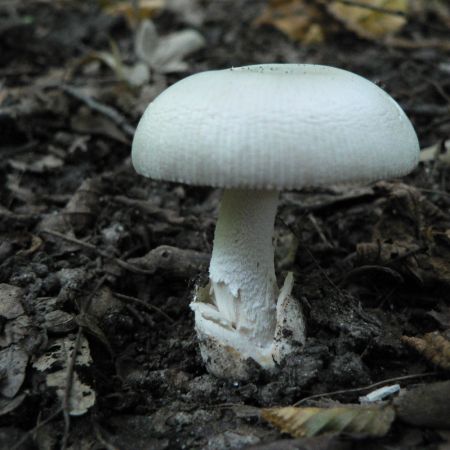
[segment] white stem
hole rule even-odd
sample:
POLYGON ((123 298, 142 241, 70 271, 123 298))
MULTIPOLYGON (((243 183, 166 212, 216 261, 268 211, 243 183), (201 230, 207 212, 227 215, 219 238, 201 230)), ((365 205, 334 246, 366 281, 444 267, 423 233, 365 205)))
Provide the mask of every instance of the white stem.
POLYGON ((274 268, 274 251, 272 241, 278 198, 278 191, 236 190, 225 191, 222 201, 215 233, 214 244, 210 268, 210 282, 207 287, 198 287, 191 307, 195 313, 195 321, 202 357, 209 371, 219 377, 245 380, 252 376, 253 370, 251 360, 270 371, 293 351, 298 351, 305 343, 305 329, 301 306, 290 294, 293 284, 293 277, 291 273, 287 275, 282 290, 278 292, 274 268))
POLYGON ((245 339, 261 347, 269 345, 273 342, 276 321, 276 303, 278 292, 274 267, 274 252, 272 240, 274 228, 274 223, 279 195, 278 191, 230 190, 224 192, 215 233, 212 257, 210 265, 211 297, 222 319, 245 339))

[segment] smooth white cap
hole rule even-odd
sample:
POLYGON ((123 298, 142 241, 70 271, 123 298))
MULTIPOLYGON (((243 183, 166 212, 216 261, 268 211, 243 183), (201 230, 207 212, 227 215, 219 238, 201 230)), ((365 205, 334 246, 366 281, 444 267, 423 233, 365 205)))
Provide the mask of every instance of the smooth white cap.
POLYGON ((367 79, 347 71, 327 66, 295 64, 267 64, 205 72, 190 76, 176 83, 166 90, 149 105, 139 123, 132 145, 133 165, 138 173, 156 179, 227 188, 280 189, 300 188, 304 186, 344 182, 369 181, 403 175, 412 170, 418 163, 419 147, 417 136, 410 122, 401 108, 388 94, 367 79))

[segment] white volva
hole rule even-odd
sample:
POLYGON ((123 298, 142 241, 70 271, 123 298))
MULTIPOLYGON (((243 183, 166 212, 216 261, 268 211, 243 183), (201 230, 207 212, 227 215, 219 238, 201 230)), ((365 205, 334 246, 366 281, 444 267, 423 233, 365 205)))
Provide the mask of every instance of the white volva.
POLYGON ((248 378, 253 362, 272 370, 288 354, 301 348, 305 340, 305 329, 300 305, 290 294, 293 282, 292 275, 288 275, 280 292, 275 279, 272 237, 279 190, 342 182, 369 181, 406 174, 417 165, 419 150, 417 137, 410 122, 398 104, 386 93, 370 81, 344 70, 319 65, 270 64, 199 73, 172 85, 149 105, 139 124, 133 141, 132 158, 137 173, 156 179, 225 188, 217 225, 210 268, 210 284, 198 289, 192 304, 202 356, 209 371, 221 377, 248 378))

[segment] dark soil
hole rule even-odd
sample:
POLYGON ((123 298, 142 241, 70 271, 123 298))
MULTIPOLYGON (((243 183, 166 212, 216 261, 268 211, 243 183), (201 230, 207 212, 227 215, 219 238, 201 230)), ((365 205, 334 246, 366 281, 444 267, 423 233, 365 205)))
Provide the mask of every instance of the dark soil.
MULTIPOLYGON (((295 297, 302 302, 308 324, 306 348, 285 362, 276 378, 257 370, 251 382, 217 379, 207 373, 200 358, 189 304, 196 284, 205 281, 220 193, 211 189, 151 181, 138 176, 131 167, 129 155, 133 128, 148 102, 167 86, 187 75, 204 70, 266 62, 321 63, 357 72, 380 85, 400 103, 415 126, 423 148, 438 144, 442 155, 446 155, 445 139, 450 136, 450 52, 442 46, 422 43, 449 40, 449 25, 431 12, 410 20, 401 35, 415 44, 406 48, 364 40, 337 24, 324 43, 310 46, 294 42, 273 28, 251 26, 266 1, 224 0, 200 3, 202 22, 194 26, 206 39, 206 47, 186 58, 188 69, 174 74, 154 74, 144 87, 131 87, 92 53, 110 52, 112 39, 126 64, 133 63, 133 31, 122 16, 108 15, 96 2, 12 0, 0 6, 0 196, 0 280, 3 296, 20 299, 21 313, 0 313, 1 349, 25 350, 1 364, 0 448, 147 449, 444 449, 447 434, 431 423, 415 425, 397 420, 387 436, 377 440, 353 435, 291 440, 261 419, 259 408, 293 404, 305 398, 302 406, 323 406, 331 402, 358 403, 358 397, 376 388, 358 389, 387 379, 386 384, 400 383, 402 388, 449 379, 437 355, 420 355, 400 338, 450 330, 450 201, 448 156, 423 163, 409 178, 360 187, 333 187, 284 193, 276 222, 277 266, 280 284, 288 271, 295 272, 295 297), (40 371, 37 366, 68 341, 90 360, 71 367, 96 401, 77 416, 69 416, 68 391, 80 388, 70 375, 70 351, 40 371), (47 377, 60 369, 66 375, 60 393, 47 377), (90 99, 110 108, 106 114, 91 104, 90 99), (139 258, 163 245, 146 259, 139 258)), ((189 27, 181 13, 164 11, 153 19, 161 35, 189 27)))

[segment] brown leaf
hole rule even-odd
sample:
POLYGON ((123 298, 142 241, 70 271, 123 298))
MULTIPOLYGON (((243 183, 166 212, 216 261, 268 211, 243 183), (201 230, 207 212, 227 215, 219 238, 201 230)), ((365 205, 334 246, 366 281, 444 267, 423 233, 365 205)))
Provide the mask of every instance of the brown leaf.
POLYGON ((275 27, 293 40, 305 43, 321 43, 324 39, 324 32, 320 22, 323 17, 322 13, 318 7, 311 3, 306 2, 303 0, 271 0, 258 18, 254 19, 253 26, 269 25, 275 27))
POLYGON ((80 185, 65 207, 63 214, 68 220, 75 232, 83 231, 86 227, 90 226, 95 219, 98 209, 99 198, 101 194, 101 184, 97 178, 88 178, 80 185))
POLYGON ((274 408, 262 410, 262 417, 284 432, 290 434, 294 437, 309 437, 329 432, 344 432, 360 434, 372 436, 383 436, 388 432, 395 417, 395 413, 392 407, 383 405, 363 406, 356 405, 354 406, 347 406, 327 408, 321 408, 309 407, 305 408, 291 407, 274 408))
POLYGON ((425 335, 421 338, 414 337, 402 336, 401 340, 424 356, 424 357, 435 365, 445 370, 450 370, 450 340, 439 332, 432 332, 425 335))
POLYGON ((408 0, 359 0, 358 3, 362 6, 346 4, 344 1, 333 1, 327 6, 328 10, 334 17, 340 21, 350 30, 354 32, 359 36, 368 39, 376 40, 388 36, 392 35, 399 31, 407 22, 406 18, 396 13, 406 13, 408 5, 408 0), (388 10, 394 13, 384 13, 383 10, 388 10))
POLYGON ((26 256, 34 254, 41 247, 43 243, 43 241, 39 236, 35 235, 31 235, 30 241, 31 240, 29 248, 20 250, 17 253, 17 255, 21 255, 26 256))
POLYGON ((141 0, 137 3, 139 7, 135 8, 134 3, 128 0, 117 2, 113 2, 109 0, 104 0, 103 2, 106 12, 110 14, 124 16, 131 25, 134 25, 144 19, 153 17, 164 9, 166 1, 164 0, 141 0))

